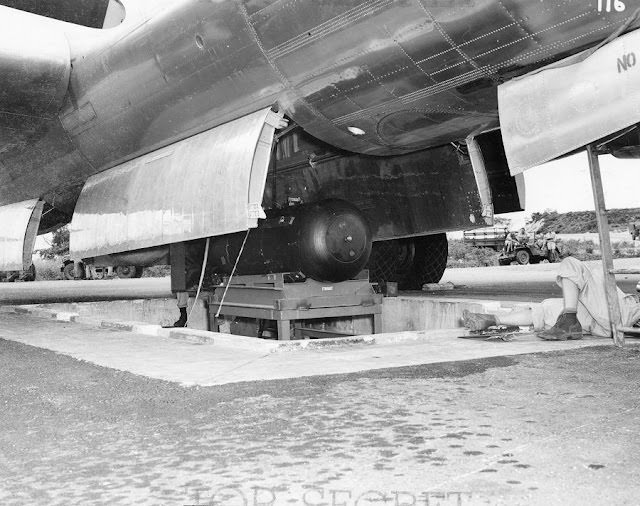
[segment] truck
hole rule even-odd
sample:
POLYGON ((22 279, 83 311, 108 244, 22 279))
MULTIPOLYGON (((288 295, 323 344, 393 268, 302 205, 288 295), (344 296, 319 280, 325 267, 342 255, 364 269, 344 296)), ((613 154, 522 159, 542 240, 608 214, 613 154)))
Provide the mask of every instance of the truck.
POLYGON ((463 232, 463 242, 471 245, 475 247, 480 247, 493 249, 496 251, 502 251, 508 232, 508 227, 487 227, 463 232))
POLYGON ((35 281, 36 275, 35 265, 32 263, 28 269, 23 271, 0 271, 0 282, 7 282, 24 281, 26 282, 35 281))
MULTIPOLYGON (((140 278, 143 273, 143 267, 137 266, 100 266, 88 265, 81 262, 79 268, 81 275, 79 279, 98 280, 116 277, 123 279, 140 278)), ((65 258, 60 269, 61 273, 62 279, 69 280, 76 279, 75 265, 74 261, 69 258, 65 258)))

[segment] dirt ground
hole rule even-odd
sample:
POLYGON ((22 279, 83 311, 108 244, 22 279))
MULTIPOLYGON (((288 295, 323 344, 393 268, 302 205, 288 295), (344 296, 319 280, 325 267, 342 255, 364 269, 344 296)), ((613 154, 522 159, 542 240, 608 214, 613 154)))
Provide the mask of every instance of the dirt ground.
POLYGON ((391 506, 489 504, 636 504, 640 495, 638 379, 640 375, 640 347, 631 344, 624 350, 604 347, 383 370, 357 374, 191 388, 92 365, 53 352, 0 339, 0 501, 3 505, 140 504, 177 505, 198 504, 241 505, 366 506, 383 503, 391 506))

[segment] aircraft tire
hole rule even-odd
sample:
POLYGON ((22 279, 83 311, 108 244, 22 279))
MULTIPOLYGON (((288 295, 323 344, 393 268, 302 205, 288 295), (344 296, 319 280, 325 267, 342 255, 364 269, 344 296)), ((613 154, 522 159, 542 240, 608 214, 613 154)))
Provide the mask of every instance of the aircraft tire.
POLYGON ((74 280, 74 272, 75 268, 73 262, 68 262, 64 267, 62 272, 62 276, 64 280, 74 280))
POLYGON ((137 273, 139 269, 135 266, 118 266, 115 268, 115 272, 118 278, 123 279, 129 279, 137 277, 137 273))
POLYGON ((370 281, 375 282, 397 282, 400 290, 418 290, 426 283, 435 283, 439 282, 446 267, 448 252, 448 243, 445 233, 427 236, 375 242, 368 267, 370 271, 370 281))
POLYGON ((441 279, 447 264, 448 252, 448 241, 445 233, 441 233, 417 238, 413 240, 416 242, 416 254, 412 270, 407 278, 403 282, 403 289, 421 289, 425 283, 438 283, 441 279))

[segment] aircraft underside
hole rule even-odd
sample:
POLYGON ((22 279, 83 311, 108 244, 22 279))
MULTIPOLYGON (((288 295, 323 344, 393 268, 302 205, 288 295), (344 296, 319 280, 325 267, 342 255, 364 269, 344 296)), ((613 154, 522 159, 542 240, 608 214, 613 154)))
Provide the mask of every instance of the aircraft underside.
MULTIPOLYGON (((523 209, 523 186, 509 171, 514 153, 505 151, 500 123, 511 112, 498 109, 498 90, 515 77, 534 73, 541 67, 580 53, 633 31, 640 23, 636 4, 606 9, 598 1, 460 0, 445 3, 434 0, 299 0, 295 2, 236 0, 215 2, 130 0, 82 5, 84 15, 70 16, 68 0, 57 0, 60 8, 38 13, 86 25, 78 26, 0 6, 0 88, 0 205, 21 217, 4 231, 0 270, 24 266, 35 226, 40 234, 71 221, 73 255, 86 260, 120 262, 132 252, 148 262, 159 261, 173 244, 189 243, 199 250, 207 237, 226 252, 210 262, 222 273, 239 247, 236 238, 255 228, 242 272, 303 269, 317 278, 348 277, 365 266, 380 272, 381 251, 398 258, 395 275, 415 283, 438 280, 447 257, 443 232, 490 225, 493 214, 523 209), (414 267, 429 257, 434 268, 418 275, 414 267), (305 261, 310 258, 329 266, 317 271, 305 261), (285 238, 292 251, 279 249, 277 237, 285 238)), ((615 127, 626 129, 607 147, 613 154, 630 157, 638 155, 637 119, 615 127)), ((621 55, 624 73, 636 67, 634 45, 621 55)), ((541 95, 533 95, 520 117, 533 116, 541 95)), ((568 96, 580 106, 588 104, 581 87, 568 96)), ((584 144, 557 148, 556 158, 584 144)), ((520 134, 528 129, 516 115, 514 127, 520 134)))

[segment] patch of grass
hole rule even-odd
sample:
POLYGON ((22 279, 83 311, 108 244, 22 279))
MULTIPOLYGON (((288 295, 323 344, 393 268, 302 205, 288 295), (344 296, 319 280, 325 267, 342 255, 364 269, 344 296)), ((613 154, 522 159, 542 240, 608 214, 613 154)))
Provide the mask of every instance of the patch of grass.
POLYGON ((640 247, 635 246, 634 242, 628 241, 622 241, 618 243, 613 244, 614 258, 640 257, 640 247))
POLYGON ((62 261, 57 259, 45 259, 39 258, 34 261, 35 266, 36 270, 36 281, 56 280, 61 279, 61 273, 60 268, 62 264, 62 261))
MULTIPOLYGON (((563 252, 563 256, 573 256, 580 260, 594 260, 601 259, 601 252, 599 245, 590 240, 585 241, 567 240, 560 243, 563 252)), ((640 248, 636 247, 632 241, 620 241, 612 243, 613 254, 613 258, 629 258, 640 257, 640 248)))
POLYGON ((492 249, 474 247, 460 240, 449 240, 449 255, 447 263, 447 268, 464 267, 472 267, 491 266, 498 265, 498 257, 499 253, 492 249))
POLYGON ((142 277, 145 278, 152 277, 156 278, 157 277, 165 277, 170 276, 171 272, 170 266, 166 265, 158 265, 144 268, 142 277))
POLYGON ((581 241, 575 240, 564 240, 559 242, 559 246, 563 257, 572 256, 582 261, 589 260, 595 260, 601 258, 599 245, 598 245, 591 240, 581 241))

